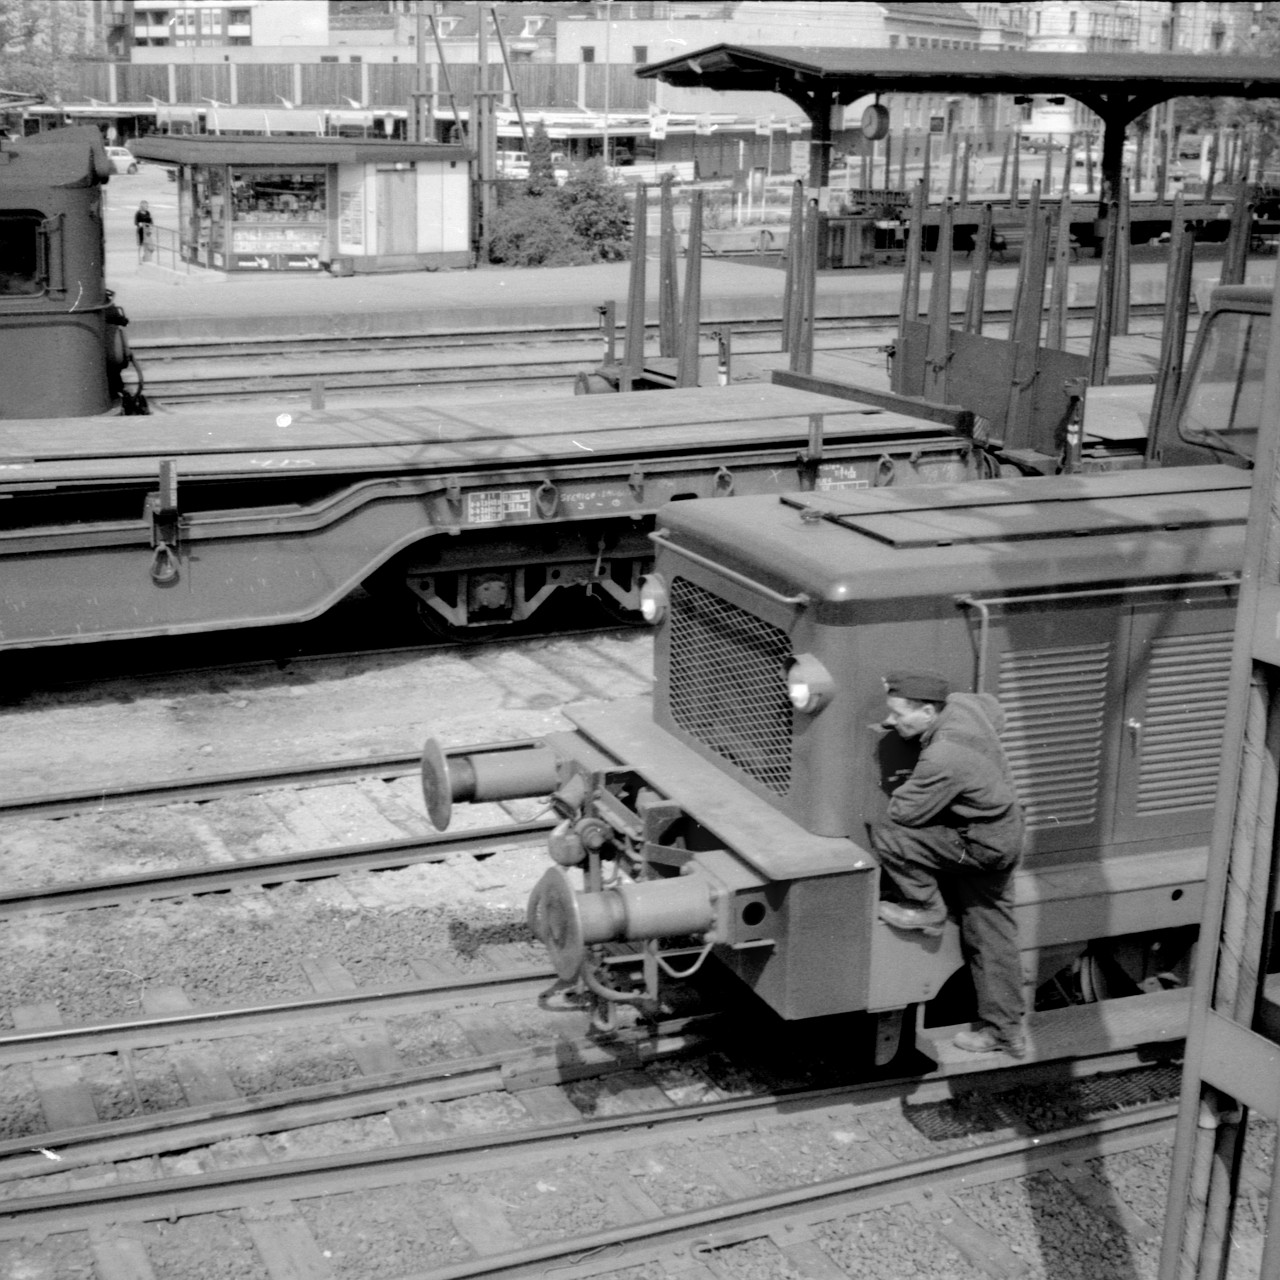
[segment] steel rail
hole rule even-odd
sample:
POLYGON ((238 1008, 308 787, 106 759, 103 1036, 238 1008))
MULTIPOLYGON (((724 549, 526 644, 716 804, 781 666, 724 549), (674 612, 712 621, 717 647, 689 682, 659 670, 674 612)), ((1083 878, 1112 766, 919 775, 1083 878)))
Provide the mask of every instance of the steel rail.
POLYGON ((356 870, 383 870, 441 861, 454 854, 484 854, 501 847, 537 844, 555 824, 548 818, 504 826, 495 826, 321 849, 232 862, 209 863, 177 871, 157 871, 85 881, 62 882, 33 888, 0 889, 0 918, 122 905, 130 902, 213 893, 248 884, 259 885, 325 878, 356 870))
MULTIPOLYGON (((139 356, 155 360, 238 358, 247 354, 289 354, 303 349, 315 352, 387 352, 405 349, 442 350, 471 347, 588 342, 600 339, 600 326, 570 325, 531 329, 460 329, 455 331, 423 334, 388 331, 378 334, 362 333, 346 337, 247 335, 235 339, 192 337, 168 339, 137 338, 130 346, 139 356)), ((815 328, 833 332, 896 329, 897 316, 820 316, 815 318, 815 328)), ((720 322, 706 317, 701 324, 709 329, 723 323, 732 326, 735 334, 775 334, 781 332, 781 319, 764 317, 720 322)), ((1158 302, 1132 305, 1131 316, 1163 316, 1164 306, 1158 302)), ((1010 318, 1009 310, 993 309, 985 311, 985 321, 997 324, 1010 318)), ((1070 318, 1083 321, 1091 319, 1092 307, 1076 306, 1069 309, 1070 318)), ((645 327, 654 336, 658 331, 657 323, 645 327)))
POLYGON ((685 1055, 708 1044, 708 1027, 721 1015, 710 1012, 668 1019, 619 1033, 606 1045, 593 1036, 529 1045, 442 1061, 421 1067, 308 1085, 252 1098, 210 1103, 0 1141, 0 1182, 43 1176, 72 1169, 187 1150, 229 1140, 370 1115, 390 1110, 409 1101, 446 1102, 486 1092, 518 1093, 526 1089, 637 1070, 654 1062, 685 1055))
MULTIPOLYGON (((128 807, 186 802, 203 802, 227 795, 245 795, 281 787, 306 788, 363 778, 391 779, 417 773, 421 764, 421 752, 393 754, 211 775, 200 778, 179 778, 164 780, 140 787, 123 785, 73 792, 0 798, 0 820, 11 818, 59 817, 128 807)), ((495 751, 526 749, 539 745, 539 740, 529 738, 461 748, 445 748, 446 756, 495 751)))
POLYGON ((195 1038, 214 1039, 357 1017, 381 1017, 418 1012, 455 1001, 463 994, 480 1002, 485 997, 504 1000, 539 993, 555 976, 551 968, 534 967, 461 977, 446 983, 413 983, 338 994, 323 994, 256 1005, 225 1005, 186 1010, 145 1018, 129 1017, 110 1019, 98 1023, 10 1031, 0 1036, 0 1065, 164 1046, 195 1038))
POLYGON ((789 1220, 818 1221, 841 1214, 865 1212, 928 1192, 1008 1180, 1051 1169, 1071 1156, 1084 1153, 1095 1158, 1165 1141, 1173 1134, 1177 1105, 1163 1103, 1052 1133, 1009 1139, 957 1152, 922 1158, 845 1177, 733 1201, 728 1204, 647 1221, 404 1276, 399 1280, 467 1280, 481 1276, 496 1280, 544 1279, 552 1266, 567 1276, 591 1274, 572 1265, 595 1254, 597 1272, 634 1266, 660 1252, 680 1247, 697 1258, 731 1245, 763 1236, 789 1220))
MULTIPOLYGON (((465 1135, 378 1150, 334 1155, 139 1183, 124 1183, 4 1201, 0 1206, 0 1239, 13 1239, 33 1230, 66 1231, 106 1222, 141 1221, 234 1210, 276 1199, 298 1199, 403 1184, 436 1172, 443 1161, 463 1159, 467 1171, 509 1167, 513 1158, 538 1159, 595 1148, 604 1139, 625 1140, 640 1132, 661 1141, 664 1131, 691 1127, 704 1142, 719 1132, 735 1132, 783 1109, 793 1118, 801 1108, 829 1108, 851 1104, 872 1105, 901 1098, 914 1081, 893 1081, 726 1101, 506 1132, 465 1135)), ((630 1241, 672 1240, 678 1233, 725 1231, 762 1212, 828 1207, 838 1211, 847 1198, 889 1188, 906 1195, 950 1172, 975 1177, 984 1165, 996 1161, 1040 1159, 1053 1142, 1055 1134, 1021 1138, 738 1201, 709 1209, 483 1259, 430 1273, 431 1280, 459 1280, 467 1276, 507 1274, 508 1268, 538 1265, 630 1241)), ((1128 1130, 1141 1133, 1143 1142, 1157 1141, 1171 1131, 1177 1105, 1161 1103, 1063 1132, 1064 1139, 1096 1141, 1101 1134, 1128 1130)), ((1018 1081, 1019 1068, 1013 1066, 999 1076, 1006 1087, 1018 1081)))

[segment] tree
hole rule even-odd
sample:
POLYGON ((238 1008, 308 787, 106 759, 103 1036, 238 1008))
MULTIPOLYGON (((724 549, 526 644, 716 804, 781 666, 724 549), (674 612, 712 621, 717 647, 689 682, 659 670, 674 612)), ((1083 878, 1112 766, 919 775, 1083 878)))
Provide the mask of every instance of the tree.
POLYGON ((526 192, 531 196, 539 196, 555 189, 557 183, 552 156, 551 141, 543 123, 539 121, 530 137, 528 154, 529 172, 526 182, 526 192))
POLYGON ((577 167, 558 191, 559 203, 575 236, 589 248, 592 261, 612 261, 625 260, 629 253, 630 210, 621 184, 612 178, 602 159, 597 158, 577 167))
POLYGON ((50 4, 45 0, 0 0, 0 89, 23 94, 40 95, 55 100, 78 89, 74 61, 94 53, 88 46, 84 17, 87 11, 75 4, 63 3, 50 4))

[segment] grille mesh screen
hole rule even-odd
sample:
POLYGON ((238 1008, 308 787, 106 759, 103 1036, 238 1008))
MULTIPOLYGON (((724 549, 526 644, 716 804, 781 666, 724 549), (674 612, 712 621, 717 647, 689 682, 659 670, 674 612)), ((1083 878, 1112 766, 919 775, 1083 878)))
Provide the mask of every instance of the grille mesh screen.
POLYGON ((683 578, 675 577, 671 590, 669 700, 673 721, 700 742, 779 795, 788 794, 791 780, 792 708, 786 687, 786 672, 792 655, 788 634, 744 610, 683 578))
POLYGON ((1151 645, 1140 755, 1137 806, 1138 813, 1154 814, 1213 805, 1215 800, 1225 720, 1233 635, 1227 632, 1159 638, 1151 645))
POLYGON ((1096 821, 1099 798, 1104 716, 1111 645, 1100 644, 1005 653, 1000 660, 998 697, 1007 721, 1002 737, 1029 829, 1087 824, 1096 821))

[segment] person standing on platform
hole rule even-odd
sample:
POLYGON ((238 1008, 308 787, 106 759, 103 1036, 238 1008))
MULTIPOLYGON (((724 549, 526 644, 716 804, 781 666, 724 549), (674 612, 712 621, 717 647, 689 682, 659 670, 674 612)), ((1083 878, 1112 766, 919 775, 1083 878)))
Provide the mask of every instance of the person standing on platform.
POLYGON ((134 222, 137 241, 139 263, 151 256, 153 245, 153 219, 146 201, 142 201, 134 215, 134 222))
POLYGON ((1012 878, 1023 849, 1024 822, 1009 764, 999 738, 1005 716, 992 694, 951 693, 947 679, 933 671, 892 671, 885 678, 888 713, 882 727, 920 742, 920 755, 908 778, 890 796, 887 821, 872 824, 871 841, 896 900, 880 901, 879 917, 895 929, 940 935, 948 915, 948 900, 958 916, 962 945, 976 990, 979 1025, 955 1036, 956 1047, 974 1053, 1006 1052, 1021 1058, 1027 1051, 1021 1023, 1024 1010, 1016 923, 1013 914, 1012 878))

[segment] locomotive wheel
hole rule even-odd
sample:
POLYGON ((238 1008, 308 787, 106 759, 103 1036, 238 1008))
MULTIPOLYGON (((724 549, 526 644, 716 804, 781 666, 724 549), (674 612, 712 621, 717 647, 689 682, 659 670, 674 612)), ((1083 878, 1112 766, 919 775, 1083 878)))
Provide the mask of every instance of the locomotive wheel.
POLYGON ((1195 940, 1197 929, 1189 927, 1094 941, 1076 962, 1075 971, 1081 1003, 1086 1003, 1182 987, 1189 984, 1196 951, 1195 940))

